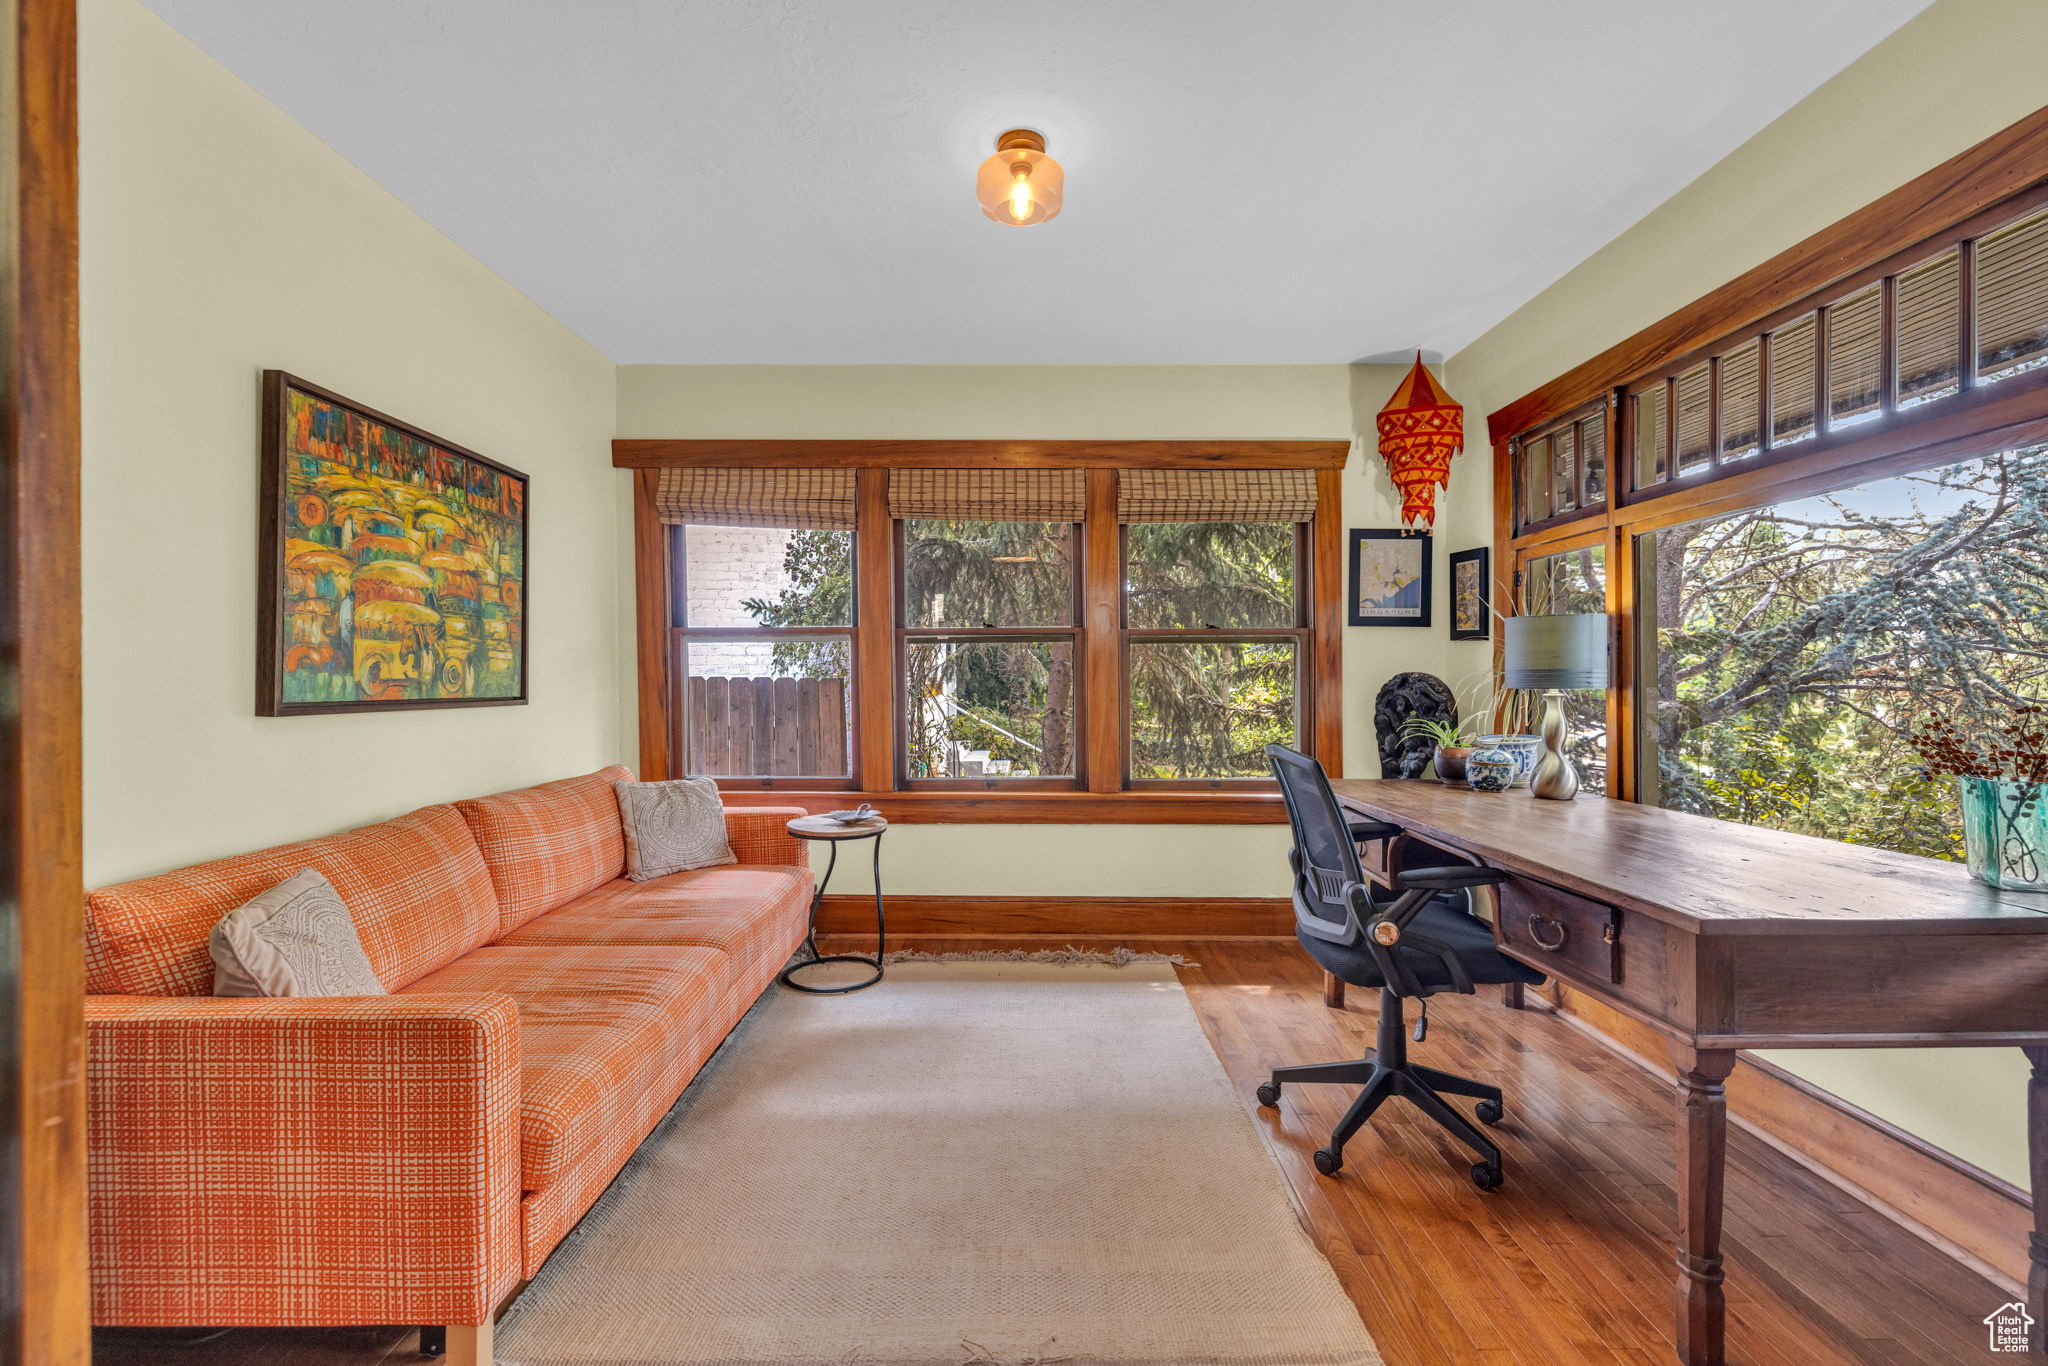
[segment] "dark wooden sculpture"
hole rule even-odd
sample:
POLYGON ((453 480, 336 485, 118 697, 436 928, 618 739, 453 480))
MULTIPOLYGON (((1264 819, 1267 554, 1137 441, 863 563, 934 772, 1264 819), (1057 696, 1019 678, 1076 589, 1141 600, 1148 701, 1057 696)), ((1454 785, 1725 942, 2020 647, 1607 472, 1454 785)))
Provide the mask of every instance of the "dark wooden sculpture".
POLYGON ((1412 718, 1456 721, 1458 708, 1452 691, 1440 678, 1425 672, 1401 672, 1381 687, 1375 702, 1374 717, 1381 761, 1382 778, 1419 778, 1431 762, 1435 742, 1424 736, 1401 736, 1401 728, 1412 718))

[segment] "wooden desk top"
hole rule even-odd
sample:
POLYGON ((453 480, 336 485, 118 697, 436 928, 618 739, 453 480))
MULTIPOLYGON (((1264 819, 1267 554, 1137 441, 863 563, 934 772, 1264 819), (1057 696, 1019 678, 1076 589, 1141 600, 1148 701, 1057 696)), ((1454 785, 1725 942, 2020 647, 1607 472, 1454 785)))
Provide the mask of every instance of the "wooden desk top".
POLYGON ((1341 805, 1373 818, 1392 821, 1428 842, 1702 934, 1807 933, 2048 933, 2048 894, 1998 891, 1970 875, 1962 865, 1595 797, 1566 802, 1535 800, 1524 789, 1492 794, 1428 780, 1350 779, 1330 783, 1341 805))

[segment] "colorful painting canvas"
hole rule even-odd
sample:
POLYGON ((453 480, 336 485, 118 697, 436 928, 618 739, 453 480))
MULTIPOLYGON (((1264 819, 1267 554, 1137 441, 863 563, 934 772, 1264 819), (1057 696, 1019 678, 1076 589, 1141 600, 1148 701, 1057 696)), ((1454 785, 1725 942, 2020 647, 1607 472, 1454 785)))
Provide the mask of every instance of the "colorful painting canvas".
POLYGON ((1395 529, 1375 530, 1355 529, 1350 532, 1350 575, 1349 624, 1356 626, 1428 626, 1431 608, 1431 548, 1433 539, 1428 533, 1411 533, 1395 529))
POLYGON ((267 715, 471 705, 504 705, 525 702, 526 476, 281 372, 266 373, 262 657, 259 661, 259 713, 267 715))

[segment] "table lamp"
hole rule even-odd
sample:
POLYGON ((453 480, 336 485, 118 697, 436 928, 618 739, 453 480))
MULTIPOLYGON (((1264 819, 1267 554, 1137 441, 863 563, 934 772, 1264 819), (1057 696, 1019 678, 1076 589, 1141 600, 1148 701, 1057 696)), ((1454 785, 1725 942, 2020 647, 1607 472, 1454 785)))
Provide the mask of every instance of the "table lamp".
POLYGON ((1504 620, 1504 687, 1545 691, 1546 704, 1540 732, 1545 746, 1531 779, 1532 796, 1567 801, 1576 796, 1580 777, 1564 752, 1565 723, 1563 701, 1564 690, 1604 690, 1609 684, 1609 617, 1604 614, 1514 616, 1504 620))

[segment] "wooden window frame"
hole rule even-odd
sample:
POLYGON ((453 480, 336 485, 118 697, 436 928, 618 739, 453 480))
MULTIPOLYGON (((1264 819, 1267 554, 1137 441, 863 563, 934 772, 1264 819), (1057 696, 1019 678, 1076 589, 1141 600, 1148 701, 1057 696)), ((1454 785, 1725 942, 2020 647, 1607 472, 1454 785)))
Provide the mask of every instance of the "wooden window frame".
MULTIPOLYGON (((864 800, 877 803, 898 822, 1232 824, 1284 824, 1285 810, 1271 781, 1256 779, 1133 780, 1128 777, 1127 650, 1129 638, 1177 633, 1126 630, 1121 583, 1126 541, 1117 517, 1117 474, 1126 469, 1310 469, 1316 474, 1318 512, 1297 537, 1297 625, 1282 631, 1213 632, 1231 641, 1283 635, 1299 640, 1298 735, 1333 776, 1341 776, 1342 520, 1340 480, 1350 440, 1211 442, 676 440, 621 439, 613 443, 614 466, 633 471, 638 707, 642 777, 664 779, 676 769, 676 572, 655 499, 662 467, 850 467, 856 471, 851 782, 839 783, 790 778, 718 780, 744 804, 799 806, 821 812, 864 800), (890 469, 964 466, 1079 468, 1087 473, 1087 514, 1073 535, 1077 622, 1072 628, 910 628, 904 622, 900 524, 889 514, 887 488, 890 469), (907 639, 990 636, 1053 639, 1070 633, 1076 642, 1075 775, 1070 779, 909 779, 904 771, 900 685, 907 639)), ((747 639, 773 634, 819 635, 813 628, 736 628, 747 639)))
POLYGON ((1978 237, 2048 206, 2048 110, 2043 108, 1488 416, 1494 452, 1496 601, 1518 602, 1522 565, 1529 559, 1604 541, 1607 549, 1607 609, 1612 625, 1612 685, 1607 693, 1610 796, 1635 801, 1640 793, 1637 749, 1639 628, 1635 570, 1638 538, 1660 529, 1940 466, 1996 450, 2048 440, 2048 368, 1977 386, 1972 244, 1978 237), (1898 411, 1892 283, 1883 285, 1880 345, 1881 416, 1829 430, 1825 307, 1959 245, 1958 392, 1898 411), (1605 404, 1608 475, 1605 505, 1518 529, 1518 442, 1539 436, 1596 401, 1605 404), (1759 354, 1760 451, 1741 460, 1722 461, 1717 367, 1710 365, 1708 469, 1695 475, 1677 475, 1675 377, 1754 338, 1764 338, 1759 354), (1815 313, 1815 435, 1772 449, 1769 333, 1808 312, 1815 313), (1635 395, 1664 384, 1668 471, 1662 482, 1639 489, 1634 444, 1635 395))

